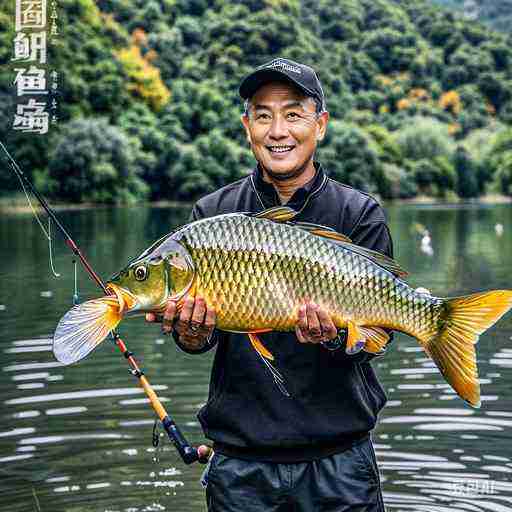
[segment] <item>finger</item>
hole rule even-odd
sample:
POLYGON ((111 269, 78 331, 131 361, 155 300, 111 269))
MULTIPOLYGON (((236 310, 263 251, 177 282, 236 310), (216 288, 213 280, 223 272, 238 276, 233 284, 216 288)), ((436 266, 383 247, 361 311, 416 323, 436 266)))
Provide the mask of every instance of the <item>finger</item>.
POLYGON ((188 324, 190 321, 193 313, 195 300, 193 296, 188 296, 185 301, 179 317, 181 323, 182 322, 188 324))
POLYGON ((324 308, 318 308, 317 314, 319 319, 320 325, 321 330, 325 339, 330 340, 336 338, 337 334, 337 330, 330 316, 324 308))
POLYGON ((306 309, 306 305, 301 305, 298 311, 298 320, 297 324, 300 330, 305 333, 307 330, 308 326, 307 322, 306 309))
POLYGON ((320 337, 322 333, 318 316, 317 312, 319 307, 314 303, 312 303, 307 306, 306 312, 308 324, 308 333, 310 338, 320 337))
POLYGON ((162 332, 166 333, 170 333, 173 327, 174 317, 176 313, 176 305, 175 301, 168 301, 167 306, 164 312, 162 322, 162 332))
POLYGON ((208 308, 207 306, 206 311, 206 313, 204 323, 205 328, 208 329, 209 334, 212 331, 215 326, 216 322, 216 311, 212 308, 208 308))
POLYGON ((198 328, 202 325, 205 317, 206 307, 204 299, 201 297, 196 297, 194 304, 194 307, 190 322, 198 328))
POLYGON ((185 334, 180 336, 179 341, 185 348, 192 350, 196 350, 200 349, 204 347, 206 342, 206 337, 202 336, 189 335, 185 334))
POLYGON ((297 338, 300 343, 307 343, 307 341, 304 336, 299 326, 296 326, 295 331, 297 338))
POLYGON ((146 321, 151 322, 160 322, 160 324, 163 320, 163 316, 161 315, 156 314, 152 312, 148 312, 150 313, 146 313, 145 317, 146 321))

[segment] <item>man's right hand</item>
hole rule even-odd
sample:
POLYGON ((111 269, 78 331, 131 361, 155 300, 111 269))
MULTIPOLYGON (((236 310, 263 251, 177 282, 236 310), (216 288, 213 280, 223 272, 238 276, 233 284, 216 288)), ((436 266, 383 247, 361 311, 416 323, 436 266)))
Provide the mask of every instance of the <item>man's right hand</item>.
POLYGON ((194 297, 190 296, 186 298, 181 311, 177 320, 175 321, 177 314, 177 306, 175 301, 169 300, 162 317, 158 317, 153 313, 146 313, 146 320, 149 322, 162 321, 162 332, 166 334, 170 334, 174 328, 180 337, 180 343, 186 348, 192 350, 198 350, 204 347, 208 338, 214 329, 216 321, 216 313, 214 309, 208 307, 204 299, 198 296, 194 297))

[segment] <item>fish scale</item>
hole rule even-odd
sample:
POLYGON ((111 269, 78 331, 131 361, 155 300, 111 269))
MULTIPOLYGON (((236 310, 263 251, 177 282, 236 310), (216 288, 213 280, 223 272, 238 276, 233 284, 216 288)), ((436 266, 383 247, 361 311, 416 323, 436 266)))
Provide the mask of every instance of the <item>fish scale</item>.
POLYGON ((367 258, 351 251, 331 240, 319 237, 289 223, 280 223, 239 214, 231 214, 219 219, 205 219, 181 230, 182 242, 189 250, 196 269, 196 292, 217 309, 217 323, 220 328, 241 331, 256 330, 271 327, 277 330, 293 330, 296 324, 300 305, 309 300, 325 307, 338 327, 345 327, 348 320, 356 320, 359 325, 376 325, 403 330, 415 336, 432 331, 428 324, 432 324, 439 314, 436 304, 441 302, 433 298, 417 297, 417 293, 386 270, 367 258))

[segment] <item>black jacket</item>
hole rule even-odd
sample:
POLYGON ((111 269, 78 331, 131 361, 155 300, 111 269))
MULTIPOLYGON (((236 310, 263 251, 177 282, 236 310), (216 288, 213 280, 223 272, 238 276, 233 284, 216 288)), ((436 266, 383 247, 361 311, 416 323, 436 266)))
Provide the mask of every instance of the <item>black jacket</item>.
MULTIPOLYGON (((386 402, 386 396, 364 351, 349 357, 343 348, 332 352, 319 345, 298 343, 294 333, 274 332, 260 335, 263 343, 274 355, 276 365, 284 376, 291 399, 281 393, 249 342, 247 335, 228 333, 216 330, 207 346, 196 353, 201 353, 217 345, 211 378, 208 401, 197 415, 207 438, 214 440, 214 448, 221 453, 246 459, 288 462, 311 460, 343 451, 356 440, 366 436, 375 425, 378 414, 386 402)), ((392 243, 383 210, 371 196, 328 178, 318 163, 316 175, 306 186, 297 190, 287 205, 301 212, 297 220, 329 226, 350 237, 355 243, 384 253, 392 257, 392 243)), ((233 212, 258 212, 281 203, 273 185, 263 181, 261 171, 257 167, 250 175, 199 200, 193 210, 191 218, 196 219, 233 212)))

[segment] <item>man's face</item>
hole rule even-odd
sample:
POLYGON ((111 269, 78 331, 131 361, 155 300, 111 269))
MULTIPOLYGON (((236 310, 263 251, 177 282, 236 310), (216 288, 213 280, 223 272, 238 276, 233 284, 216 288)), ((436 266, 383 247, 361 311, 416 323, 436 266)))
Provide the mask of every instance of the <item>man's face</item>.
POLYGON ((271 82, 258 89, 251 99, 248 114, 242 116, 242 121, 253 152, 257 160, 272 178, 280 180, 290 179, 301 174, 311 164, 318 141, 324 137, 328 119, 328 113, 316 114, 314 100, 306 96, 290 84, 278 82, 271 82))

